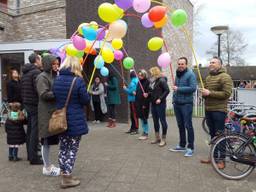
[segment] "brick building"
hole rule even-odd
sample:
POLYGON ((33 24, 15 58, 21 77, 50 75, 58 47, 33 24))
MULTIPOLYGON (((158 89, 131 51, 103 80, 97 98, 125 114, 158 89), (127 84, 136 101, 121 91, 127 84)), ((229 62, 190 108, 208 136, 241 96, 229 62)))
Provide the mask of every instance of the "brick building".
MULTIPOLYGON (((0 64, 1 84, 2 89, 0 97, 5 96, 5 87, 7 72, 12 67, 20 68, 27 60, 28 55, 35 50, 38 51, 47 50, 54 47, 57 47, 68 41, 68 39, 77 28, 78 25, 83 22, 96 21, 102 24, 97 15, 97 7, 104 1, 100 0, 13 0, 0 0, 0 64)), ((125 18, 129 26, 127 35, 124 39, 126 48, 130 56, 134 58, 136 62, 136 69, 144 68, 147 69, 156 65, 158 56, 160 52, 153 53, 147 50, 147 41, 152 37, 160 33, 160 31, 145 29, 141 26, 140 20, 131 17, 125 18)), ((186 55, 192 63, 192 54, 187 41, 184 35, 180 30, 174 29, 169 25, 163 29, 163 36, 166 40, 172 56, 173 64, 175 64, 178 57, 186 55)), ((187 26, 192 37, 193 10, 193 6, 189 0, 164 0, 164 3, 168 4, 172 9, 181 8, 186 10, 189 16, 189 22, 187 26)), ((121 92, 122 98, 122 104, 120 108, 127 107, 126 95, 121 92)), ((127 120, 128 111, 123 111, 119 116, 121 120, 127 120)), ((171 85, 170 76, 170 69, 163 70, 169 80, 169 85, 171 85)), ((91 67, 86 67, 86 72, 89 76, 91 71, 91 67)), ((171 106, 171 93, 170 95, 169 106, 171 106)))

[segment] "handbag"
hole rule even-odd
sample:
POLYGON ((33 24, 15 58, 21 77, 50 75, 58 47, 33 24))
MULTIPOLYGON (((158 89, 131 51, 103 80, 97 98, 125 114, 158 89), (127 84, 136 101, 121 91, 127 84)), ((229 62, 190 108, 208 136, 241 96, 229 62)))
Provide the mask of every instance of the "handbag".
POLYGON ((73 80, 70 88, 68 94, 64 107, 61 109, 55 110, 52 114, 50 119, 49 122, 48 130, 50 134, 54 135, 62 133, 66 131, 68 127, 67 122, 66 114, 67 112, 67 108, 71 95, 76 79, 76 76, 73 80))

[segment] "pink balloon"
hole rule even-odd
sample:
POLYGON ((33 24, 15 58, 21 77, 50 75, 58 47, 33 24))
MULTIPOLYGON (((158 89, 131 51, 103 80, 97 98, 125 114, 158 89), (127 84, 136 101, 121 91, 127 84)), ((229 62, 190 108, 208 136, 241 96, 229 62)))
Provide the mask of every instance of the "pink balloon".
POLYGON ((124 56, 123 52, 119 50, 115 50, 114 53, 114 58, 118 61, 122 60, 124 56))
POLYGON ((163 53, 158 57, 158 61, 157 61, 159 66, 163 68, 167 68, 170 64, 171 62, 171 58, 170 54, 166 52, 167 53, 163 53))
POLYGON ((81 37, 77 35, 76 35, 72 37, 72 42, 74 46, 77 50, 84 50, 86 47, 86 41, 81 37))
POLYGON ((152 28, 150 27, 154 26, 154 24, 149 18, 148 13, 145 13, 141 18, 142 25, 146 28, 152 28))
POLYGON ((133 7, 135 11, 139 13, 143 13, 145 12, 150 8, 151 4, 151 0, 134 0, 133 3, 133 7))

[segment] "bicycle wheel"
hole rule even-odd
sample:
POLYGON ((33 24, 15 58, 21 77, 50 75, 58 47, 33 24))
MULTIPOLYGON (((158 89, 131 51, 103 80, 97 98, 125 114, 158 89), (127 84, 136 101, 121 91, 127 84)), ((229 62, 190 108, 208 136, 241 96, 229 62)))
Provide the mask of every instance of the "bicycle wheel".
POLYGON ((234 135, 225 135, 218 138, 216 142, 212 145, 210 155, 213 167, 216 172, 227 179, 238 180, 243 178, 247 176, 253 171, 254 167, 254 166, 238 162, 233 159, 234 156, 239 157, 255 157, 255 149, 252 143, 243 146, 247 141, 248 139, 243 136, 236 134, 232 134, 234 135), (224 164, 224 168, 220 168, 217 164, 221 162, 225 163, 224 164))
POLYGON ((209 135, 210 134, 209 127, 208 127, 206 122, 206 118, 204 117, 202 121, 202 129, 203 129, 205 133, 209 135))

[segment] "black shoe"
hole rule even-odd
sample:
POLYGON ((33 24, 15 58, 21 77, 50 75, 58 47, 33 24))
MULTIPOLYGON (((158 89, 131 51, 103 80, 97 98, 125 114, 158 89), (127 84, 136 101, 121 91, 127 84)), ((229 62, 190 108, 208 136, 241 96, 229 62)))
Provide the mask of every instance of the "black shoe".
POLYGON ((8 161, 13 161, 13 157, 11 156, 7 158, 10 160, 8 161))
POLYGON ((34 165, 42 165, 43 163, 44 162, 40 159, 35 160, 29 162, 31 163, 29 164, 34 165))
POLYGON ((129 134, 133 131, 131 130, 126 131, 125 133, 129 134))
POLYGON ((134 135, 139 134, 139 131, 133 131, 129 134, 134 135))
POLYGON ((13 161, 21 161, 23 159, 18 157, 13 157, 13 161))

